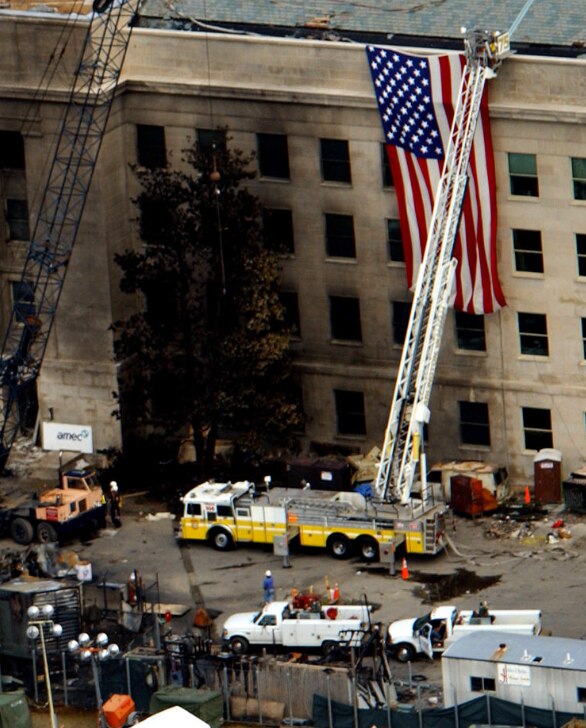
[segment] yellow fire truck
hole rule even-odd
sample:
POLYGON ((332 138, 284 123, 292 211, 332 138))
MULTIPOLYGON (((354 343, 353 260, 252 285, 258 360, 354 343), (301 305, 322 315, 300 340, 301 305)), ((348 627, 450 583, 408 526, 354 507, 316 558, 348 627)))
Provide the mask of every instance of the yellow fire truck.
POLYGON ((343 559, 356 552, 366 561, 378 561, 381 544, 398 544, 404 542, 407 552, 432 555, 438 553, 444 546, 441 538, 444 528, 444 507, 426 508, 424 515, 418 514, 415 498, 406 518, 397 518, 398 509, 389 504, 368 501, 358 493, 313 491, 306 491, 294 496, 277 487, 257 494, 254 483, 243 481, 232 484, 207 482, 193 488, 183 497, 184 509, 181 521, 181 535, 182 539, 205 541, 218 550, 228 550, 240 543, 259 543, 272 544, 275 538, 287 534, 289 539, 298 538, 301 545, 327 549, 334 558, 343 559))

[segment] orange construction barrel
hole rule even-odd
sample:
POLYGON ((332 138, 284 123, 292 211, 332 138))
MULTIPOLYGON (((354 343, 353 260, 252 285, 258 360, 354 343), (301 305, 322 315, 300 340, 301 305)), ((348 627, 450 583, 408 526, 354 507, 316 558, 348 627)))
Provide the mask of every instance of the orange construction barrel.
POLYGON ((129 695, 119 694, 114 694, 105 702, 102 707, 105 719, 109 728, 123 728, 130 714, 135 711, 135 703, 129 695))

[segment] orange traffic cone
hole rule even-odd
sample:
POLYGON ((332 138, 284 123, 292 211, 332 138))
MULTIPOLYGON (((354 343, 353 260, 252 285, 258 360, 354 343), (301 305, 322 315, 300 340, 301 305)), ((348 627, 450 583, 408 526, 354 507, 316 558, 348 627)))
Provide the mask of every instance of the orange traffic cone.
POLYGON ((525 490, 524 499, 524 503, 526 504, 530 504, 531 502, 531 498, 530 491, 528 486, 526 486, 525 490))
POLYGON ((406 558, 403 558, 402 563, 402 568, 401 575, 403 580, 405 580, 409 579, 409 573, 406 558))

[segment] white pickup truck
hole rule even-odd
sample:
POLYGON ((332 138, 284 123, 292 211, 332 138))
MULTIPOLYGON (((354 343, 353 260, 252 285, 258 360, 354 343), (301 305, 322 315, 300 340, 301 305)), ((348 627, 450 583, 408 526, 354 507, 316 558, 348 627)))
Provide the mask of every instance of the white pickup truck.
POLYGON ((234 614, 223 624, 222 643, 234 653, 239 654, 246 653, 250 646, 269 646, 276 645, 294 648, 321 648, 325 654, 340 644, 358 644, 370 622, 371 607, 366 605, 324 605, 312 610, 296 610, 286 601, 276 601, 266 605, 261 611, 234 614))
POLYGON ((391 655, 402 662, 412 661, 416 656, 421 654, 431 658, 435 655, 440 654, 453 642, 464 635, 481 630, 490 630, 530 635, 537 635, 541 632, 542 618, 541 611, 536 609, 520 610, 471 610, 459 610, 454 605, 437 606, 429 613, 419 618, 398 620, 391 623, 387 633, 387 647, 391 655))

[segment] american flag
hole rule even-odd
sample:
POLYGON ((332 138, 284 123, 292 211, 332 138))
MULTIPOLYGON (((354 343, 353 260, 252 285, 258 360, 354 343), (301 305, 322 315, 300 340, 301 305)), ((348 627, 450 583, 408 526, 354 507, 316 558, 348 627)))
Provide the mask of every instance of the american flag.
MULTIPOLYGON (((393 49, 368 46, 366 50, 385 137, 386 146, 397 197, 409 288, 413 288, 426 243, 435 195, 443 166, 444 153, 447 148, 464 65, 464 57, 458 53, 425 57, 410 55, 393 49)), ((498 278, 496 254, 497 219, 494 163, 488 111, 487 94, 485 89, 470 159, 467 188, 464 200, 460 225, 453 252, 457 260, 456 283, 452 304, 458 310, 479 314, 494 312, 506 303, 498 278)))

